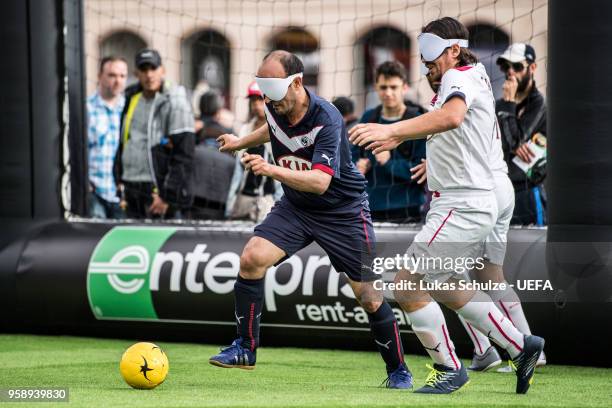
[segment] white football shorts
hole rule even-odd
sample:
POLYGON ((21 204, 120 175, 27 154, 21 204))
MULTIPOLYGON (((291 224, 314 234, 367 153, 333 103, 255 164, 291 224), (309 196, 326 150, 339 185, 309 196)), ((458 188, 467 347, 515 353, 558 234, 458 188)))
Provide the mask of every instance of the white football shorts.
POLYGON ((513 214, 515 203, 515 199, 514 188, 510 180, 506 174, 495 176, 495 187, 494 191, 497 203, 498 211, 498 215, 497 220, 493 229, 487 237, 485 241, 483 257, 490 262, 497 265, 503 265, 507 246, 507 240, 510 222, 513 214))
POLYGON ((478 190, 447 190, 435 193, 422 230, 418 233, 407 251, 408 256, 412 258, 412 271, 424 275, 422 279, 428 282, 444 282, 452 277, 465 278, 468 272, 475 265, 469 263, 483 256, 483 244, 492 231, 498 218, 497 200, 494 191, 478 190))

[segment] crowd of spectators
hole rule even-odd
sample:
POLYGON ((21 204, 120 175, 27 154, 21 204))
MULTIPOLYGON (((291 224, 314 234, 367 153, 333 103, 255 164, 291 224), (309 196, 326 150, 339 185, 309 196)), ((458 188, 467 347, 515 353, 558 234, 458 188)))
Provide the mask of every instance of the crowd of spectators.
MULTIPOLYGON (((126 88, 129 63, 121 57, 107 56, 100 61, 97 90, 87 99, 89 182, 88 208, 90 217, 112 219, 225 219, 261 221, 282 194, 282 188, 277 181, 245 171, 239 159, 242 153, 235 155, 219 152, 217 138, 224 133, 235 133, 233 115, 226 109, 223 96, 205 84, 198 84, 191 104, 186 88, 166 80, 162 58, 155 49, 143 49, 136 56, 133 69, 138 82, 126 88)), ((495 103, 498 120, 497 137, 501 138, 510 177, 515 187, 516 201, 513 224, 530 225, 546 225, 546 195, 542 184, 546 173, 546 108, 543 96, 537 89, 534 78, 537 67, 534 49, 530 45, 517 43, 510 46, 496 61, 504 76, 503 97, 495 103)), ((415 178, 411 170, 426 159, 426 140, 405 141, 393 151, 376 154, 354 146, 351 153, 356 167, 367 179, 371 213, 374 222, 417 223, 425 219, 430 195, 425 185, 415 178)), ((386 61, 376 68, 374 85, 380 104, 367 110, 360 117, 355 113, 354 102, 347 96, 338 96, 331 101, 343 116, 347 129, 358 123, 372 122, 388 124, 418 116, 428 109, 406 99, 409 88, 405 66, 396 61, 386 61)), ((242 126, 236 127, 238 136, 243 137, 266 123, 263 95, 254 81, 244 92, 245 102, 248 106, 248 117, 242 126)), ((247 150, 273 163, 271 148, 268 144, 247 150)))

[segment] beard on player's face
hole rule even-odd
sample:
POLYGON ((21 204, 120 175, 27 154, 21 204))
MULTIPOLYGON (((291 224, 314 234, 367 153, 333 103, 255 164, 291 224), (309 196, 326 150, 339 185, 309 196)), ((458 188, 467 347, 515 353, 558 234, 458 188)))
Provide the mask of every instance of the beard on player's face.
POLYGON ((283 99, 279 101, 273 101, 272 106, 276 113, 280 115, 286 115, 293 110, 296 102, 296 95, 294 91, 290 87, 287 92, 287 93, 283 99))
POLYGON ((440 87, 443 75, 449 70, 457 66, 460 50, 458 46, 453 45, 452 47, 446 48, 433 62, 424 62, 428 70, 426 77, 430 87, 434 93, 437 93, 440 87))
POLYGON ((438 70, 434 67, 435 68, 431 68, 426 76, 429 85, 433 92, 436 93, 438 92, 441 82, 441 78, 442 76, 438 70))
POLYGON ((435 61, 424 63, 429 70, 426 76, 430 87, 434 93, 438 92, 443 74, 448 63, 449 63, 446 49, 435 61))
POLYGON ((290 100, 286 97, 279 101, 273 101, 272 104, 273 108, 277 114, 282 115, 286 115, 292 108, 292 104, 290 100))
POLYGON ((428 83, 433 92, 436 93, 438 92, 440 85, 440 80, 435 78, 433 78, 428 75, 427 77, 428 83))
POLYGON ((280 115, 284 114, 284 111, 282 101, 273 101, 272 104, 273 108, 276 113, 280 115))

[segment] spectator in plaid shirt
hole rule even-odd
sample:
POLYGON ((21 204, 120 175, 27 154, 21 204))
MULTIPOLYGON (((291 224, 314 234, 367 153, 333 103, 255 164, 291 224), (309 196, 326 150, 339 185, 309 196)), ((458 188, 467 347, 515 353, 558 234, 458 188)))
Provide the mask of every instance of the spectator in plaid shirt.
POLYGON ((89 170, 89 215, 96 218, 109 218, 118 219, 124 217, 124 212, 120 207, 118 194, 113 174, 114 161, 119 143, 121 114, 124 108, 125 100, 123 93, 126 83, 128 69, 126 59, 111 56, 101 59, 98 77, 98 87, 95 93, 87 99, 89 170))

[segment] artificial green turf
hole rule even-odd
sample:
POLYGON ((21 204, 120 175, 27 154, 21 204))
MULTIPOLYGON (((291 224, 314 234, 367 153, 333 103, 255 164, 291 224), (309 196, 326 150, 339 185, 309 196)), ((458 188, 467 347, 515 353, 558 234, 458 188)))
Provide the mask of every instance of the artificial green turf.
MULTIPOLYGON (((243 407, 334 407, 338 406, 365 407, 483 407, 504 406, 555 407, 612 407, 612 370, 551 365, 539 370, 528 395, 514 395, 515 374, 485 373, 472 373, 470 385, 450 396, 431 396, 414 394, 408 391, 390 390, 378 387, 386 375, 376 352, 361 352, 283 348, 262 348, 258 350, 257 368, 253 371, 217 368, 208 364, 208 358, 218 350, 215 346, 158 342, 170 359, 170 371, 165 383, 153 390, 134 390, 125 384, 118 371, 119 358, 132 341, 85 338, 18 335, 0 335, 0 388, 41 386, 69 387, 70 403, 57 403, 53 406, 116 407, 215 407, 220 406, 243 407)), ((425 365, 430 360, 419 356, 406 356, 414 376, 416 385, 423 384, 428 371, 425 365)), ((44 407, 52 403, 18 403, 19 407, 44 407)))

